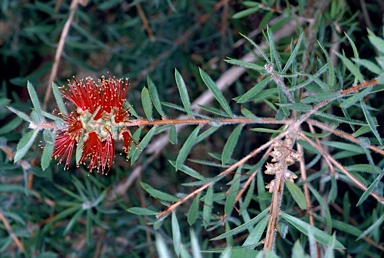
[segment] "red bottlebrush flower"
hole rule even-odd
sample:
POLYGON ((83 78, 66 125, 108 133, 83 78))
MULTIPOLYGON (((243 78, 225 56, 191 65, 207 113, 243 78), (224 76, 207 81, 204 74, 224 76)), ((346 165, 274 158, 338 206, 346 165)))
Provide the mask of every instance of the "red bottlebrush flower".
POLYGON ((120 80, 110 77, 108 80, 103 77, 97 83, 89 77, 85 80, 69 82, 68 89, 61 88, 63 97, 73 103, 77 110, 72 112, 67 116, 63 116, 65 127, 59 130, 55 140, 53 158, 60 158, 59 163, 66 159, 65 168, 69 167, 75 145, 81 144, 82 152, 78 163, 87 164, 90 172, 95 168, 102 173, 108 173, 113 163, 115 152, 115 140, 123 140, 123 152, 128 153, 130 147, 130 143, 133 142, 132 136, 129 130, 125 128, 125 124, 128 120, 130 114, 128 109, 124 107, 126 94, 128 89, 128 81, 120 80))

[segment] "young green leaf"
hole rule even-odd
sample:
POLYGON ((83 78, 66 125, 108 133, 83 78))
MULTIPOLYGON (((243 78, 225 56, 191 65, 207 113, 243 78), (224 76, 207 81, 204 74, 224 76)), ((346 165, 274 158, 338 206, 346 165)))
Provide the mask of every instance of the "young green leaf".
POLYGON ((29 150, 33 143, 39 132, 39 130, 32 130, 25 134, 19 142, 17 146, 17 150, 15 154, 14 160, 14 164, 15 163, 24 157, 29 150))
POLYGON ((221 160, 223 165, 227 163, 231 157, 233 153, 234 149, 238 142, 239 137, 241 133, 243 127, 242 123, 235 128, 229 137, 225 145, 222 153, 221 160))
POLYGON ((211 219, 212 214, 213 196, 213 185, 211 184, 208 188, 206 193, 205 198, 203 209, 203 223, 205 228, 207 228, 209 226, 211 219))
POLYGON ((245 67, 243 68, 255 70, 260 72, 264 72, 265 70, 266 69, 262 66, 252 63, 240 60, 228 58, 224 60, 230 64, 245 67))
POLYGON ((263 235, 267 225, 268 224, 269 216, 267 216, 261 220, 252 230, 244 242, 242 246, 251 246, 256 245, 259 243, 262 236, 263 235))
POLYGON ((379 228, 382 223, 383 223, 384 219, 384 213, 383 213, 380 218, 379 218, 366 230, 355 240, 357 241, 363 238, 369 234, 375 229, 379 228))
POLYGON ((361 73, 358 67, 351 61, 346 57, 344 53, 342 54, 344 55, 338 54, 340 53, 335 52, 338 57, 339 55, 339 57, 347 68, 355 77, 358 82, 361 83, 364 81, 363 75, 361 73))
POLYGON ((232 182, 231 186, 227 195, 224 208, 224 212, 226 216, 226 217, 230 217, 230 215, 234 207, 236 199, 240 185, 241 170, 239 167, 236 172, 232 182))
POLYGON ((130 155, 131 164, 135 164, 134 163, 138 158, 141 153, 141 152, 148 144, 154 135, 156 131, 157 128, 156 127, 152 127, 143 138, 140 142, 138 146, 130 151, 130 152, 132 151, 133 152, 131 156, 130 155))
POLYGON ((361 100, 367 95, 371 92, 372 88, 373 87, 367 87, 366 89, 356 94, 355 94, 351 97, 343 101, 340 105, 341 108, 346 109, 351 106, 355 104, 357 102, 361 100))
POLYGON ((377 37, 373 32, 368 29, 368 37, 370 41, 378 51, 384 54, 384 39, 377 37))
POLYGON ((329 71, 328 76, 328 83, 331 89, 334 88, 333 86, 335 82, 335 71, 332 60, 331 59, 328 53, 319 41, 318 42, 318 43, 326 58, 327 62, 327 66, 329 71))
POLYGON ((199 68, 200 75, 205 84, 209 89, 212 93, 221 106, 228 115, 229 117, 233 117, 233 114, 229 105, 227 101, 223 95, 221 91, 218 87, 206 72, 199 68))
POLYGON ((272 61, 272 64, 275 63, 279 72, 280 71, 282 70, 282 65, 276 49, 275 43, 273 35, 273 33, 270 27, 268 25, 267 30, 267 34, 270 50, 270 57, 272 61))
POLYGON ((371 184, 364 192, 361 196, 357 204, 355 205, 357 206, 364 202, 369 195, 380 181, 384 174, 384 170, 380 175, 378 175, 374 181, 371 184))
POLYGON ((152 102, 154 106, 157 111, 161 116, 162 117, 166 117, 166 116, 162 108, 161 102, 159 97, 157 89, 155 85, 151 79, 149 78, 151 77, 147 77, 147 82, 150 96, 152 100, 152 102))
MULTIPOLYGON (((303 221, 288 214, 284 212, 281 212, 281 217, 283 218, 289 223, 301 232, 308 236, 309 232, 309 230, 312 232, 313 236, 318 242, 323 244, 326 245, 330 243, 332 237, 326 233, 318 229, 303 221)), ((333 246, 337 249, 344 249, 345 247, 337 240, 335 240, 335 245, 333 246)))
POLYGON ((382 73, 382 69, 377 65, 371 61, 364 59, 354 59, 352 60, 359 64, 363 66, 369 70, 377 75, 381 74, 382 73))
POLYGON ((254 97, 266 87, 270 80, 270 78, 265 78, 260 82, 258 83, 245 93, 242 95, 240 97, 237 101, 237 103, 244 103, 248 101, 254 97))
POLYGON ((181 238, 180 227, 176 216, 176 212, 172 212, 172 220, 171 218, 172 224, 172 232, 173 244, 176 255, 180 256, 180 252, 181 238))
POLYGON ((328 233, 330 234, 332 231, 332 220, 330 212, 327 204, 317 190, 312 187, 311 184, 308 184, 308 186, 310 190, 315 197, 319 203, 321 207, 323 212, 324 212, 327 226, 328 233))
POLYGON ((234 19, 239 19, 247 16, 256 12, 261 8, 257 6, 255 7, 249 8, 236 13, 231 17, 234 19))
POLYGON ((152 104, 148 89, 145 87, 144 87, 141 92, 141 97, 143 109, 146 116, 148 120, 152 120, 153 119, 152 114, 153 113, 152 108, 152 104))
POLYGON ((243 37, 257 49, 263 57, 265 59, 266 63, 270 64, 271 62, 265 52, 253 41, 245 35, 240 33, 241 36, 243 37))
POLYGON ((306 210, 307 208, 305 197, 303 193, 298 186, 293 183, 289 181, 286 181, 286 185, 292 197, 302 210, 306 210))
POLYGON ((60 112, 62 114, 63 114, 65 117, 68 113, 65 106, 62 95, 56 83, 54 82, 52 82, 52 88, 54 96, 60 112))
POLYGON ((296 60, 296 57, 301 46, 301 45, 303 38, 304 33, 302 32, 301 32, 296 44, 296 45, 291 54, 284 67, 282 71, 284 73, 288 70, 293 61, 296 60))
POLYGON ((141 185, 145 191, 155 198, 161 201, 174 202, 180 201, 178 200, 180 199, 176 197, 167 193, 165 193, 156 189, 153 188, 149 185, 143 182, 141 182, 141 185))
POLYGON ((35 110, 38 116, 39 122, 40 123, 43 119, 42 111, 40 103, 36 92, 32 84, 28 81, 27 83, 27 87, 28 91, 30 97, 35 110))
POLYGON ((199 209, 200 197, 200 192, 194 199, 190 207, 187 215, 187 219, 190 226, 191 226, 195 223, 199 209))
POLYGON ((181 169, 180 168, 183 164, 189 153, 192 148, 196 143, 196 138, 199 132, 200 128, 199 126, 194 129, 194 130, 187 139, 184 144, 181 148, 179 152, 179 154, 176 160, 176 164, 175 169, 177 170, 181 169))
POLYGON ((12 107, 8 106, 7 108, 12 112, 14 113, 21 118, 26 121, 32 123, 32 119, 27 115, 23 112, 15 109, 12 107))
MULTIPOLYGON (((247 209, 251 201, 254 194, 255 183, 255 179, 253 178, 252 182, 250 184, 245 197, 243 203, 241 203, 240 207, 239 214, 242 214, 243 211, 247 209)), ((255 171, 254 173, 256 173, 255 171)))
POLYGON ((246 222, 237 227, 227 231, 224 233, 211 239, 212 240, 218 240, 226 238, 230 236, 232 236, 248 229, 252 227, 260 221, 267 216, 268 218, 269 208, 268 208, 264 210, 259 214, 257 216, 246 222))
POLYGON ((43 171, 48 167, 52 159, 52 155, 54 148, 54 144, 52 143, 47 142, 44 147, 43 153, 41 159, 41 167, 43 171))
POLYGON ((152 215, 154 216, 158 214, 158 212, 156 211, 145 208, 139 207, 132 207, 126 210, 129 212, 137 215, 148 216, 152 216, 152 215))
POLYGON ((170 129, 168 134, 168 138, 170 142, 170 143, 175 144, 177 144, 178 140, 176 126, 174 125, 172 125, 170 129))
POLYGON ((375 136, 379 142, 381 146, 382 144, 381 138, 376 128, 375 122, 370 113, 366 105, 363 101, 360 100, 360 105, 362 108, 364 115, 369 126, 372 132, 375 136))
POLYGON ((187 89, 184 81, 181 75, 178 71, 179 70, 175 69, 175 77, 176 83, 178 88, 182 103, 185 109, 185 111, 188 115, 189 117, 193 118, 192 109, 191 110, 191 105, 187 89))

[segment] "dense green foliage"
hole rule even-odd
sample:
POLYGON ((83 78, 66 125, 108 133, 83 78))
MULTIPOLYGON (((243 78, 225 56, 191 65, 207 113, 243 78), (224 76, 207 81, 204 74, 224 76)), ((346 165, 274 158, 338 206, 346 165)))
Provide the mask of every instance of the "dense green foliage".
POLYGON ((91 0, 72 6, 74 16, 71 22, 71 4, 66 1, 39 1, 3 0, 0 4, 0 201, 0 257, 10 257, 252 257, 334 257, 379 257, 383 253, 384 187, 382 180, 384 173, 382 116, 384 79, 383 3, 362 1, 356 6, 353 1, 225 1, 91 0), (113 166, 108 175, 89 173, 86 167, 74 165, 81 155, 78 147, 68 170, 51 158, 57 128, 64 127, 58 112, 64 114, 73 106, 61 97, 58 85, 65 85, 68 78, 99 77, 108 74, 131 81, 126 103, 135 126, 130 127, 134 140, 127 158, 117 150, 113 166), (66 25, 70 25, 52 88, 49 79, 61 35, 66 25), (278 171, 283 169, 277 163, 290 168, 281 178, 282 194, 278 199, 278 171), (277 231, 268 227, 275 215, 277 231), (280 152, 284 153, 285 160, 280 163, 280 152), (272 241, 269 249, 268 236, 272 241))

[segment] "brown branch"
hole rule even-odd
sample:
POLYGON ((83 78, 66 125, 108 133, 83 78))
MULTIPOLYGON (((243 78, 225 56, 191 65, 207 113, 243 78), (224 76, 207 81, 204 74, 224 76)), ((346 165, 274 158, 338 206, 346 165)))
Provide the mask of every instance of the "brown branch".
POLYGON ((281 133, 279 136, 273 139, 262 145, 234 164, 222 172, 212 181, 207 183, 190 193, 186 196, 177 202, 169 206, 165 211, 158 213, 157 218, 160 219, 164 218, 169 214, 173 212, 176 208, 189 199, 195 196, 210 186, 214 184, 230 173, 238 167, 242 165, 251 158, 256 155, 261 151, 268 147, 274 142, 280 138, 284 137, 285 133, 281 133))
POLYGON ((1 210, 0 212, 0 219, 3 223, 8 233, 11 237, 21 252, 24 253, 25 251, 23 244, 21 242, 17 236, 13 233, 12 234, 12 229, 9 223, 9 222, 2 212, 1 210))
MULTIPOLYGON (((365 192, 368 188, 359 181, 351 174, 347 171, 347 169, 334 159, 327 153, 326 153, 322 150, 321 146, 319 146, 314 142, 306 136, 304 134, 300 133, 299 137, 303 140, 307 141, 307 142, 319 151, 323 156, 327 156, 328 159, 338 168, 354 183, 361 189, 365 192)), ((376 200, 382 204, 384 204, 384 200, 383 197, 382 197, 377 194, 373 192, 370 192, 370 195, 374 197, 376 200)))
POLYGON ((154 36, 152 31, 150 27, 147 19, 140 3, 137 3, 136 6, 137 9, 140 17, 142 21, 144 27, 147 32, 147 33, 149 37, 150 41, 153 41, 155 37, 154 36))

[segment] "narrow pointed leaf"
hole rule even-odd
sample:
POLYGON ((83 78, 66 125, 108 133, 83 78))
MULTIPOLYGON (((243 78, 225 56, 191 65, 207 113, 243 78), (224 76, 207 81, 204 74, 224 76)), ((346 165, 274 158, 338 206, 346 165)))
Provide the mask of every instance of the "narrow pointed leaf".
POLYGON ((296 60, 296 57, 301 46, 301 45, 303 38, 304 33, 300 33, 300 35, 297 41, 296 45, 291 54, 285 65, 284 69, 281 71, 284 73, 288 70, 293 61, 296 60))
POLYGON ((282 68, 281 62, 276 49, 275 45, 274 36, 273 38, 273 33, 270 27, 267 27, 267 34, 269 43, 270 51, 271 56, 272 64, 275 63, 279 72, 280 70, 281 72, 282 68))
POLYGON ((376 177, 376 178, 364 192, 361 196, 357 204, 355 205, 357 206, 364 202, 369 195, 374 189, 379 182, 380 182, 382 177, 383 177, 384 173, 383 171, 381 174, 376 177))
POLYGON ((17 146, 17 150, 15 154, 14 161, 15 163, 24 157, 29 150, 33 143, 39 132, 39 130, 32 130, 25 134, 19 142, 17 146))
POLYGON ((209 226, 212 214, 213 196, 213 185, 211 184, 208 188, 206 193, 205 198, 203 209, 203 220, 204 226, 205 228, 209 226))
POLYGON ((255 70, 260 72, 264 72, 265 70, 266 69, 262 66, 252 63, 240 60, 228 58, 224 60, 226 61, 226 62, 233 65, 241 66, 245 68, 255 70))
POLYGON ((227 163, 231 157, 236 146, 243 127, 244 126, 240 124, 235 128, 229 137, 224 147, 221 159, 223 165, 227 163))
POLYGON ((356 240, 357 241, 363 238, 369 234, 375 229, 379 227, 383 223, 384 219, 384 213, 383 213, 380 218, 375 221, 372 225, 359 236, 356 240))
POLYGON ((154 215, 152 216, 154 216, 158 214, 158 212, 156 211, 145 208, 139 207, 133 207, 126 210, 129 212, 137 215, 150 216, 154 215))
POLYGON ((254 97, 266 87, 270 80, 270 78, 265 78, 260 82, 258 83, 245 93, 242 95, 240 97, 237 101, 237 103, 244 103, 250 100, 254 97))
POLYGON ((353 105, 357 102, 361 100, 367 95, 371 92, 372 88, 373 87, 367 87, 366 89, 356 94, 355 94, 351 97, 343 101, 340 105, 341 108, 345 109, 353 105))
POLYGON ((36 92, 32 84, 28 81, 27 83, 27 87, 28 91, 30 97, 35 110, 38 116, 39 120, 40 123, 43 119, 42 111, 40 103, 36 92))
POLYGON ((152 80, 148 77, 147 78, 147 83, 149 91, 150 96, 152 100, 152 102, 154 106, 157 111, 161 116, 162 117, 166 117, 164 111, 163 111, 161 103, 156 86, 155 85, 152 80))
POLYGON ((293 183, 289 181, 286 181, 286 185, 292 197, 302 210, 306 210, 307 208, 305 197, 303 193, 298 186, 293 183))
POLYGON ((141 185, 145 191, 155 198, 160 200, 161 201, 175 202, 179 201, 179 198, 176 197, 167 193, 165 193, 159 190, 153 188, 149 185, 145 183, 141 182, 141 185))
POLYGON ((196 127, 194 130, 187 139, 184 144, 180 150, 179 154, 176 160, 176 164, 175 169, 178 170, 180 169, 188 155, 193 146, 196 142, 196 138, 200 129, 200 127, 196 127))
POLYGON ((199 68, 200 75, 205 84, 209 89, 212 93, 221 106, 228 115, 229 117, 233 117, 233 114, 229 105, 227 101, 223 95, 221 91, 218 87, 206 72, 199 68))
POLYGON ((250 246, 255 245, 259 243, 262 236, 263 235, 267 225, 268 224, 269 216, 267 216, 261 220, 252 230, 244 242, 242 246, 250 246))
POLYGON ((182 103, 185 109, 185 110, 189 117, 193 118, 193 116, 192 112, 191 105, 187 89, 184 81, 180 73, 175 68, 175 77, 176 83, 178 88, 182 103))
POLYGON ((382 144, 381 138, 376 128, 375 123, 375 122, 372 117, 368 109, 367 108, 366 104, 362 101, 360 101, 360 104, 362 108, 364 115, 369 126, 372 132, 375 136, 379 142, 381 146, 382 144))
POLYGON ((172 233, 173 243, 175 252, 179 257, 180 253, 181 239, 180 227, 176 216, 176 212, 172 212, 172 220, 171 218, 172 224, 172 233))
POLYGON ((7 108, 12 112, 14 113, 21 118, 26 121, 31 123, 32 121, 32 119, 27 115, 23 112, 13 108, 13 107, 8 106, 7 108))
POLYGON ((190 207, 187 215, 187 219, 190 226, 191 226, 195 223, 199 209, 200 198, 200 194, 198 194, 194 199, 190 207))
POLYGON ((62 95, 56 83, 52 82, 52 88, 54 96, 60 112, 62 114, 63 114, 65 117, 68 113, 65 106, 62 95))
POLYGON ((173 144, 177 144, 178 140, 176 126, 174 125, 172 125, 169 131, 168 137, 169 141, 173 144))
POLYGON ((264 51, 253 41, 245 35, 240 33, 241 36, 243 37, 257 49, 263 57, 265 59, 266 63, 271 63, 270 59, 268 57, 264 51))
POLYGON ((137 160, 140 155, 142 150, 146 147, 154 135, 156 131, 156 127, 152 127, 143 138, 140 142, 137 148, 134 149, 129 152, 133 151, 131 158, 130 156, 131 164, 133 164, 137 160))
MULTIPOLYGON (((299 219, 287 214, 283 212, 281 212, 281 217, 283 218, 293 226, 301 232, 308 236, 310 230, 313 235, 316 241, 325 245, 329 244, 331 241, 332 236, 331 236, 324 232, 299 219)), ((344 249, 345 247, 337 240, 335 240, 334 248, 338 249, 344 249)))
POLYGON ((363 76, 360 71, 358 67, 344 55, 338 54, 340 53, 335 52, 339 57, 350 72, 355 76, 356 80, 360 83, 362 83, 364 79, 363 80, 363 76))
POLYGON ((235 174, 234 178, 233 179, 233 183, 232 183, 226 198, 224 209, 225 215, 228 217, 230 217, 230 215, 235 205, 236 197, 237 196, 240 184, 241 171, 242 170, 238 169, 235 174))
POLYGON ((384 39, 381 38, 376 36, 373 32, 368 29, 368 37, 373 46, 379 50, 379 52, 380 52, 384 54, 384 39))
POLYGON ((152 104, 149 93, 148 89, 145 87, 144 87, 141 92, 141 97, 143 109, 147 119, 150 120, 152 120, 153 117, 152 116, 153 111, 152 110, 152 104))

